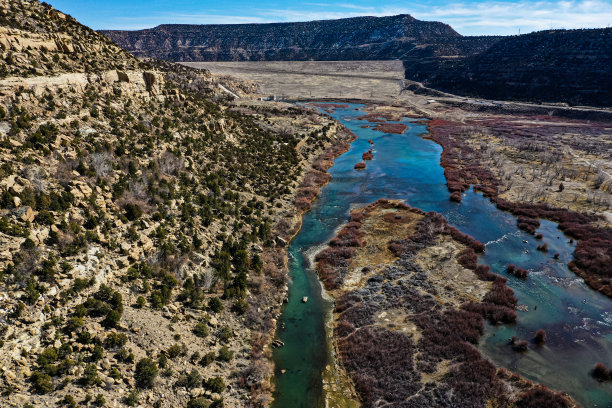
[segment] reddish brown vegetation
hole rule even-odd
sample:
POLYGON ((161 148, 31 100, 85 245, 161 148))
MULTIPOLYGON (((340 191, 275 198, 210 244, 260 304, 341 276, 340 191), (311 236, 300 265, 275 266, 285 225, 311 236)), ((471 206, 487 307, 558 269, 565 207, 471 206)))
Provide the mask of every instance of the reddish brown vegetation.
POLYGON ((544 243, 537 246, 537 250, 543 252, 548 252, 548 245, 545 243, 544 243))
POLYGON ((536 333, 535 337, 534 335, 534 343, 538 345, 540 345, 544 344, 546 335, 546 332, 543 330, 538 330, 536 333))
POLYGON ((574 254, 574 259, 568 264, 571 269, 585 280, 585 282, 595 289, 608 296, 612 297, 612 269, 610 266, 612 262, 612 228, 603 229, 589 228, 582 229, 578 228, 566 229, 566 232, 581 240, 576 247, 574 254))
POLYGON ((458 192, 463 192, 468 189, 470 185, 474 185, 476 191, 481 191, 487 196, 496 196, 497 192, 498 182, 495 176, 489 171, 483 168, 475 157, 477 157, 477 153, 467 146, 462 143, 455 140, 452 136, 456 134, 458 130, 464 126, 460 123, 436 119, 427 122, 429 133, 428 138, 443 146, 443 151, 441 155, 441 165, 444 169, 445 176, 447 180, 447 187, 451 193, 458 192), (470 163, 464 163, 465 157, 473 157, 470 163))
POLYGON ((418 389, 420 384, 417 373, 413 370, 413 345, 410 338, 401 333, 374 328, 365 327, 340 340, 339 345, 340 353, 346 369, 351 373, 357 390, 363 398, 363 405, 369 407, 374 406, 377 399, 382 396, 390 403, 399 403, 415 393, 418 389))
POLYGON ((331 114, 332 113, 337 109, 345 109, 349 107, 350 106, 345 104, 325 103, 309 103, 308 105, 321 108, 322 109, 327 113, 331 114))
POLYGON ((521 279, 527 279, 528 275, 528 270, 527 270, 523 268, 518 268, 513 264, 509 264, 506 268, 506 272, 511 275, 513 275, 521 279))
POLYGON ((525 340, 520 340, 514 344, 513 349, 518 352, 526 352, 528 349, 528 342, 525 340))
POLYGON ((395 134, 403 134, 407 128, 408 127, 404 124, 390 123, 382 123, 373 128, 373 130, 380 131, 384 133, 395 134))
POLYGON ((362 154, 362 160, 372 160, 373 158, 373 154, 371 149, 362 154))
POLYGON ((340 267, 346 267, 350 263, 350 259, 355 255, 355 248, 364 245, 362 240, 363 234, 360 229, 363 218, 363 212, 358 210, 352 213, 348 224, 339 232, 337 236, 330 241, 329 247, 323 250, 316 255, 315 260, 317 264, 316 270, 325 286, 328 290, 338 288, 342 283, 343 278, 340 273, 340 267))
POLYGON ((516 403, 517 408, 539 408, 543 407, 550 408, 567 408, 571 406, 566 396, 562 393, 557 393, 541 385, 538 385, 519 395, 519 399, 516 403))
POLYGON ((460 202, 462 201, 462 197, 460 192, 458 191, 453 191, 450 196, 450 200, 456 202, 460 202))
POLYGON ((354 167, 354 169, 359 170, 365 169, 366 167, 366 163, 364 162, 361 162, 357 163, 354 167))
POLYGON ((374 145, 374 143, 372 139, 369 139, 368 142, 370 145, 374 145))
POLYGON ((596 379, 601 382, 607 381, 612 379, 612 369, 608 370, 605 365, 599 362, 597 363, 596 363, 592 372, 592 376, 596 379))
MULTIPOLYGON (((510 212, 518 217, 517 225, 521 229, 533 234, 540 225, 539 218, 547 219, 558 223, 560 229, 570 236, 580 240, 574 253, 574 258, 569 264, 570 269, 583 278, 588 285, 606 295, 612 297, 612 269, 609 265, 612 260, 612 228, 599 228, 593 225, 600 217, 568 210, 552 208, 545 204, 512 203, 498 197, 499 180, 488 170, 482 167, 478 159, 478 153, 457 138, 463 131, 465 124, 456 122, 435 119, 428 122, 429 138, 443 147, 440 164, 444 169, 448 189, 452 194, 465 191, 472 184, 476 191, 481 191, 495 203, 499 209, 510 212)), ((492 121, 488 123, 479 123, 492 129, 498 134, 508 138, 530 137, 546 131, 536 127, 525 130, 492 121)))
MULTIPOLYGON (((365 407, 386 405, 408 407, 437 406, 455 406, 468 407, 483 406, 489 399, 503 401, 507 396, 495 366, 483 357, 475 346, 484 331, 484 317, 494 322, 514 322, 516 299, 503 277, 492 273, 487 266, 477 264, 476 251, 484 252, 484 245, 447 224, 445 218, 435 212, 425 213, 401 203, 380 200, 362 209, 351 213, 350 221, 330 243, 329 247, 317 255, 317 269, 328 289, 339 287, 350 261, 351 251, 363 244, 362 224, 374 208, 403 208, 424 216, 417 224, 413 235, 407 239, 390 241, 389 247, 401 261, 392 268, 392 276, 385 277, 385 272, 370 278, 364 289, 345 293, 336 300, 335 313, 338 317, 334 329, 341 361, 353 381, 365 407), (439 234, 449 235, 466 246, 465 261, 480 279, 492 282, 492 288, 481 304, 471 303, 458 308, 446 305, 442 307, 432 296, 419 291, 414 285, 428 287, 417 275, 427 273, 411 261, 413 255, 436 242, 439 234), (375 325, 376 314, 388 307, 405 309, 422 334, 418 342, 398 331, 375 325), (439 363, 446 360, 453 363, 449 373, 434 383, 423 388, 421 373, 434 373, 439 363), (392 282, 399 277, 407 280, 402 283, 392 282)), ((551 401, 552 406, 556 406, 559 395, 539 387, 536 392, 519 396, 522 406, 529 406, 533 402, 551 401)), ((386 222, 401 223, 409 219, 402 214, 388 213, 383 216, 386 222)))

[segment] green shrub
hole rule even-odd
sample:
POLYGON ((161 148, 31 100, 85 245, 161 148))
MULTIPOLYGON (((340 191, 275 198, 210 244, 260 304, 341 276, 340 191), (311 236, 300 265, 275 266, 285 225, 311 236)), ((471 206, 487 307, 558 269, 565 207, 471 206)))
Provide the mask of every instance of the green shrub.
POLYGON ((209 300, 208 304, 208 308, 212 311, 216 313, 220 312, 223 308, 223 307, 222 303, 218 297, 214 297, 209 300))
POLYGON ((60 402, 60 404, 71 408, 75 408, 77 405, 76 401, 72 395, 66 395, 60 402))
POLYGON ((146 299, 142 296, 138 296, 136 303, 136 307, 139 308, 143 308, 146 304, 146 299))
POLYGON ((138 405, 139 401, 139 394, 137 390, 132 390, 124 399, 124 403, 128 406, 133 407, 138 405))
POLYGON ((218 330, 217 335, 220 340, 224 343, 227 343, 233 336, 233 331, 227 326, 223 326, 218 330))
POLYGON ((123 347, 115 354, 115 359, 120 362, 127 363, 133 363, 134 361, 134 355, 132 351, 123 347))
POLYGON ((94 401, 94 405, 99 407, 103 407, 106 403, 106 401, 103 395, 102 394, 98 394, 95 399, 94 401))
POLYGON ((168 360, 166 355, 164 353, 160 353, 158 357, 158 367, 161 368, 165 368, 168 360))
POLYGON ((89 364, 85 367, 83 376, 79 379, 80 384, 84 386, 91 386, 100 385, 101 381, 98 375, 97 369, 95 364, 89 364))
POLYGON ((203 397, 199 397, 190 400, 187 405, 187 408, 210 408, 210 402, 206 399, 203 397))
POLYGON ((173 344, 167 351, 168 357, 171 359, 173 359, 179 356, 182 352, 182 348, 180 345, 176 344, 173 344))
POLYGON ((234 356, 234 352, 230 350, 227 346, 224 346, 220 349, 219 349, 217 358, 219 361, 228 362, 232 360, 234 356))
POLYGON ((135 373, 135 379, 137 387, 142 388, 152 388, 156 377, 158 374, 158 368, 154 361, 148 358, 143 358, 137 363, 135 373))
POLYGON ((213 377, 215 378, 210 378, 205 381, 206 388, 213 392, 214 393, 222 393, 225 389, 225 384, 222 378, 220 377, 213 377))
POLYGON ((196 388, 201 386, 203 379, 201 375, 196 369, 192 369, 190 373, 181 375, 174 385, 177 387, 184 387, 190 389, 196 388))
POLYGON ((139 218, 142 214, 142 210, 137 204, 127 203, 124 208, 125 212, 125 215, 128 220, 133 221, 139 218))
POLYGON ((50 376, 40 371, 34 371, 30 377, 30 380, 32 384, 33 391, 38 394, 45 394, 52 391, 54 389, 52 380, 50 376))
POLYGON ((193 332, 197 337, 203 338, 207 337, 209 333, 208 327, 205 322, 200 322, 195 325, 193 332))
POLYGON ((91 333, 86 330, 81 330, 77 335, 77 341, 82 344, 89 344, 91 341, 92 336, 91 333))
POLYGON ((94 347, 93 351, 92 349, 91 360, 93 361, 97 361, 101 360, 104 356, 104 351, 103 347, 98 344, 97 343, 94 347))
POLYGON ((109 376, 114 379, 118 380, 121 379, 121 374, 119 370, 115 367, 112 367, 109 371, 109 376))
POLYGON ((216 356, 214 352, 209 352, 201 358, 198 363, 200 365, 204 367, 205 367, 214 362, 216 358, 216 356))
POLYGON ((104 327, 109 328, 113 328, 117 327, 119 322, 121 318, 121 314, 116 310, 113 309, 108 312, 105 318, 101 323, 104 327))
POLYGON ((82 317, 76 316, 72 316, 74 317, 69 318, 65 326, 64 327, 64 331, 67 333, 72 333, 84 326, 84 322, 82 317))
POLYGON ((239 298, 234 304, 232 309, 235 313, 239 315, 243 315, 248 309, 249 306, 247 302, 244 298, 239 298))
POLYGON ((128 339, 126 335, 122 333, 120 333, 112 332, 107 335, 104 341, 104 347, 109 348, 118 348, 122 347, 126 344, 128 339))

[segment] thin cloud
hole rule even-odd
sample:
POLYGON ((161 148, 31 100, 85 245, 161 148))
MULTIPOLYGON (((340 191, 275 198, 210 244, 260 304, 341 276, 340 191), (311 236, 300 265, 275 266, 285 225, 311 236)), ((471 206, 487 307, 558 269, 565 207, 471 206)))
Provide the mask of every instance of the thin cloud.
POLYGON ((606 27, 612 23, 612 3, 600 0, 585 0, 531 1, 521 0, 508 2, 495 0, 478 3, 455 2, 440 6, 412 5, 408 7, 375 7, 356 5, 345 3, 300 3, 296 6, 283 9, 273 9, 253 8, 243 10, 244 15, 229 15, 204 13, 184 14, 177 13, 131 18, 117 18, 107 28, 140 29, 167 23, 202 24, 229 24, 308 21, 345 18, 365 15, 378 16, 386 16, 400 14, 410 14, 419 19, 429 21, 440 21, 448 24, 463 35, 516 34, 519 29, 523 33, 554 28, 583 28, 606 27))

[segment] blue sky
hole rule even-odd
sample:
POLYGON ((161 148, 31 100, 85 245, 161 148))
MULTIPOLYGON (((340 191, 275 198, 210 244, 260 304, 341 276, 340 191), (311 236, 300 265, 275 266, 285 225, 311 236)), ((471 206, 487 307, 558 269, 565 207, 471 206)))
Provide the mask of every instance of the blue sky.
POLYGON ((354 0, 350 1, 302 0, 285 1, 271 0, 246 1, 241 0, 46 0, 56 8, 72 15, 83 23, 95 29, 143 29, 166 23, 217 24, 282 22, 340 18, 364 15, 383 16, 403 13, 410 14, 421 20, 446 22, 463 35, 496 34, 513 34, 553 28, 579 28, 606 27, 612 25, 612 0, 547 0, 537 1, 515 0, 463 0, 453 1, 425 0, 418 2, 390 0, 354 0))

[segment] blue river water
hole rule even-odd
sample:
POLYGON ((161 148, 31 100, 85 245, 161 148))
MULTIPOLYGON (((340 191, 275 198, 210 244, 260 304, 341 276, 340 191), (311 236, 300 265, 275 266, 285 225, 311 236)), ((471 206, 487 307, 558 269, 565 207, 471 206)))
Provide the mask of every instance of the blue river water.
POLYGON ((337 158, 330 172, 332 179, 323 189, 309 212, 304 214, 302 229, 289 246, 291 283, 288 302, 279 320, 278 336, 286 345, 274 351, 276 387, 274 406, 283 408, 316 407, 323 405, 321 372, 329 361, 325 324, 333 305, 322 296, 321 286, 309 262, 309 257, 324 245, 348 219, 350 209, 368 204, 380 198, 405 200, 411 206, 443 214, 451 224, 486 244, 486 251, 478 262, 490 266, 493 272, 505 275, 505 266, 510 263, 530 270, 529 278, 525 281, 510 277, 508 283, 525 311, 518 311, 518 322, 512 325, 488 326, 479 346, 482 353, 496 364, 510 369, 529 379, 566 392, 584 407, 612 407, 612 383, 602 384, 591 378, 590 371, 597 361, 612 366, 612 301, 587 287, 566 265, 572 258, 574 247, 553 222, 542 220, 540 230, 549 248, 548 254, 535 250, 540 241, 518 229, 513 215, 499 210, 487 199, 471 190, 464 193, 462 203, 451 202, 440 162, 441 146, 422 138, 426 131, 425 125, 410 119, 401 121, 409 127, 403 135, 387 134, 360 126, 369 123, 356 119, 363 114, 362 105, 348 104, 347 108, 335 110, 331 115, 357 135, 348 152, 337 158), (530 340, 539 328, 548 332, 545 346, 537 347, 532 345, 527 353, 515 353, 508 345, 509 337, 530 340), (374 142, 374 160, 368 161, 366 170, 358 171, 352 168, 370 148, 369 139, 374 142), (300 301, 305 295, 310 299, 306 304, 300 301), (553 259, 553 253, 560 253, 559 260, 553 259))

